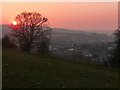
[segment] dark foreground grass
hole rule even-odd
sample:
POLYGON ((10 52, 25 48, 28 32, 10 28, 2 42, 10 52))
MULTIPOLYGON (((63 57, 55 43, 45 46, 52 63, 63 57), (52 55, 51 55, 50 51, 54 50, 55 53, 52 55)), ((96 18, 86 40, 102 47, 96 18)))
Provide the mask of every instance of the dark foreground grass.
POLYGON ((2 75, 3 75, 2 79, 3 83, 2 82, 3 88, 118 88, 118 70, 114 68, 101 66, 99 65, 92 64, 80 62, 65 60, 48 56, 40 56, 37 54, 33 54, 20 51, 13 50, 4 48, 3 51, 3 71, 2 75))

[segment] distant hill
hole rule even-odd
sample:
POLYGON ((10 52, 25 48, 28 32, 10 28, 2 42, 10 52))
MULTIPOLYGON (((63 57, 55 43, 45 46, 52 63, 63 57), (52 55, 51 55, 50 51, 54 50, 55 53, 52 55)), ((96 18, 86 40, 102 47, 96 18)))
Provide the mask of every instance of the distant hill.
MULTIPOLYGON (((60 43, 67 42, 71 43, 70 42, 72 43, 77 42, 80 43, 78 42, 82 43, 86 43, 85 42, 87 43, 100 42, 108 42, 113 41, 113 36, 112 35, 104 34, 97 33, 87 32, 76 30, 72 30, 60 28, 53 28, 51 37, 52 43, 58 43, 62 42, 60 43)), ((2 28, 2 35, 4 36, 6 34, 10 33, 9 25, 3 25, 2 28)))
POLYGON ((2 25, 2 36, 3 36, 10 33, 10 30, 9 25, 2 25))
POLYGON ((113 41, 113 37, 114 36, 105 34, 93 33, 80 31, 70 30, 58 28, 53 28, 52 35, 51 34, 52 40, 51 38, 53 44, 54 43, 60 43, 58 44, 67 43, 80 43, 78 44, 89 43, 89 44, 92 43, 102 43, 100 42, 105 43, 112 42, 113 41))
POLYGON ((114 31, 115 30, 74 30, 70 29, 58 28, 52 28, 57 31, 61 30, 62 32, 62 30, 66 31, 70 30, 69 31, 81 32, 85 32, 88 33, 86 32, 90 33, 94 33, 103 34, 112 35, 114 31))
MULTIPOLYGON (((66 32, 73 33, 77 33, 75 32, 80 33, 84 32, 85 34, 85 32, 88 33, 92 33, 105 34, 112 35, 113 31, 111 30, 101 30, 103 31, 99 30, 84 30, 86 31, 82 30, 74 30, 70 29, 58 28, 53 28, 54 31, 68 33, 66 32)), ((9 25, 5 24, 4 25, 0 25, 1 28, 2 26, 2 29, 3 35, 10 32, 9 25)))
POLYGON ((21 51, 4 48, 3 48, 2 52, 3 52, 2 60, 3 58, 2 67, 2 86, 3 90, 5 88, 118 88, 118 73, 117 69, 94 64, 88 64, 90 63, 71 61, 66 59, 57 58, 49 56, 41 56, 38 54, 34 54, 21 51))

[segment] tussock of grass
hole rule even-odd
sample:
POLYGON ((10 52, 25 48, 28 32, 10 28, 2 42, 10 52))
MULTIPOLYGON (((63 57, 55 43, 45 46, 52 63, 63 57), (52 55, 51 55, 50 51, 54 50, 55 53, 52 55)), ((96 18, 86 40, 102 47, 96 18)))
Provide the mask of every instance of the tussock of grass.
POLYGON ((58 88, 56 87, 63 88, 106 88, 117 88, 118 86, 118 70, 114 68, 102 66, 100 65, 91 64, 83 62, 79 62, 66 60, 54 57, 48 56, 41 56, 37 54, 29 53, 26 52, 9 49, 4 48, 3 51, 3 88, 58 88))

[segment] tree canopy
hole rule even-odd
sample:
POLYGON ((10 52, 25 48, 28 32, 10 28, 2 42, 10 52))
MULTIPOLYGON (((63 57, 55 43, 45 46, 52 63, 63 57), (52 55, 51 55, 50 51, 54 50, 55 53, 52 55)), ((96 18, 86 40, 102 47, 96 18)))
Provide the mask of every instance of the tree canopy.
POLYGON ((40 13, 34 12, 25 12, 27 11, 23 12, 22 13, 17 15, 14 19, 14 22, 16 22, 15 24, 11 24, 12 31, 11 35, 12 33, 12 37, 13 35, 15 39, 16 37, 16 40, 19 45, 19 46, 21 49, 26 51, 30 51, 31 47, 34 42, 35 45, 35 41, 38 45, 37 41, 38 43, 40 39, 41 40, 40 38, 44 35, 47 39, 50 33, 51 29, 48 25, 50 24, 48 24, 48 20, 47 18, 42 16, 40 13))

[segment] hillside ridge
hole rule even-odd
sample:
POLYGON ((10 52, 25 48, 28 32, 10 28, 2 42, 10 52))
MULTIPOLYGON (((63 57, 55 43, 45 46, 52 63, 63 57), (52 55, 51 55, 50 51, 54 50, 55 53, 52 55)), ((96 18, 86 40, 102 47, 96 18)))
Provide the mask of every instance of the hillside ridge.
POLYGON ((52 87, 53 88, 59 87, 60 88, 84 88, 104 88, 108 87, 114 88, 118 87, 117 80, 118 80, 118 76, 117 69, 109 67, 105 67, 100 65, 91 64, 82 62, 78 62, 61 59, 56 57, 44 56, 39 56, 39 54, 34 54, 21 51, 4 48, 3 49, 3 88, 45 88, 49 87, 48 88, 52 87))

